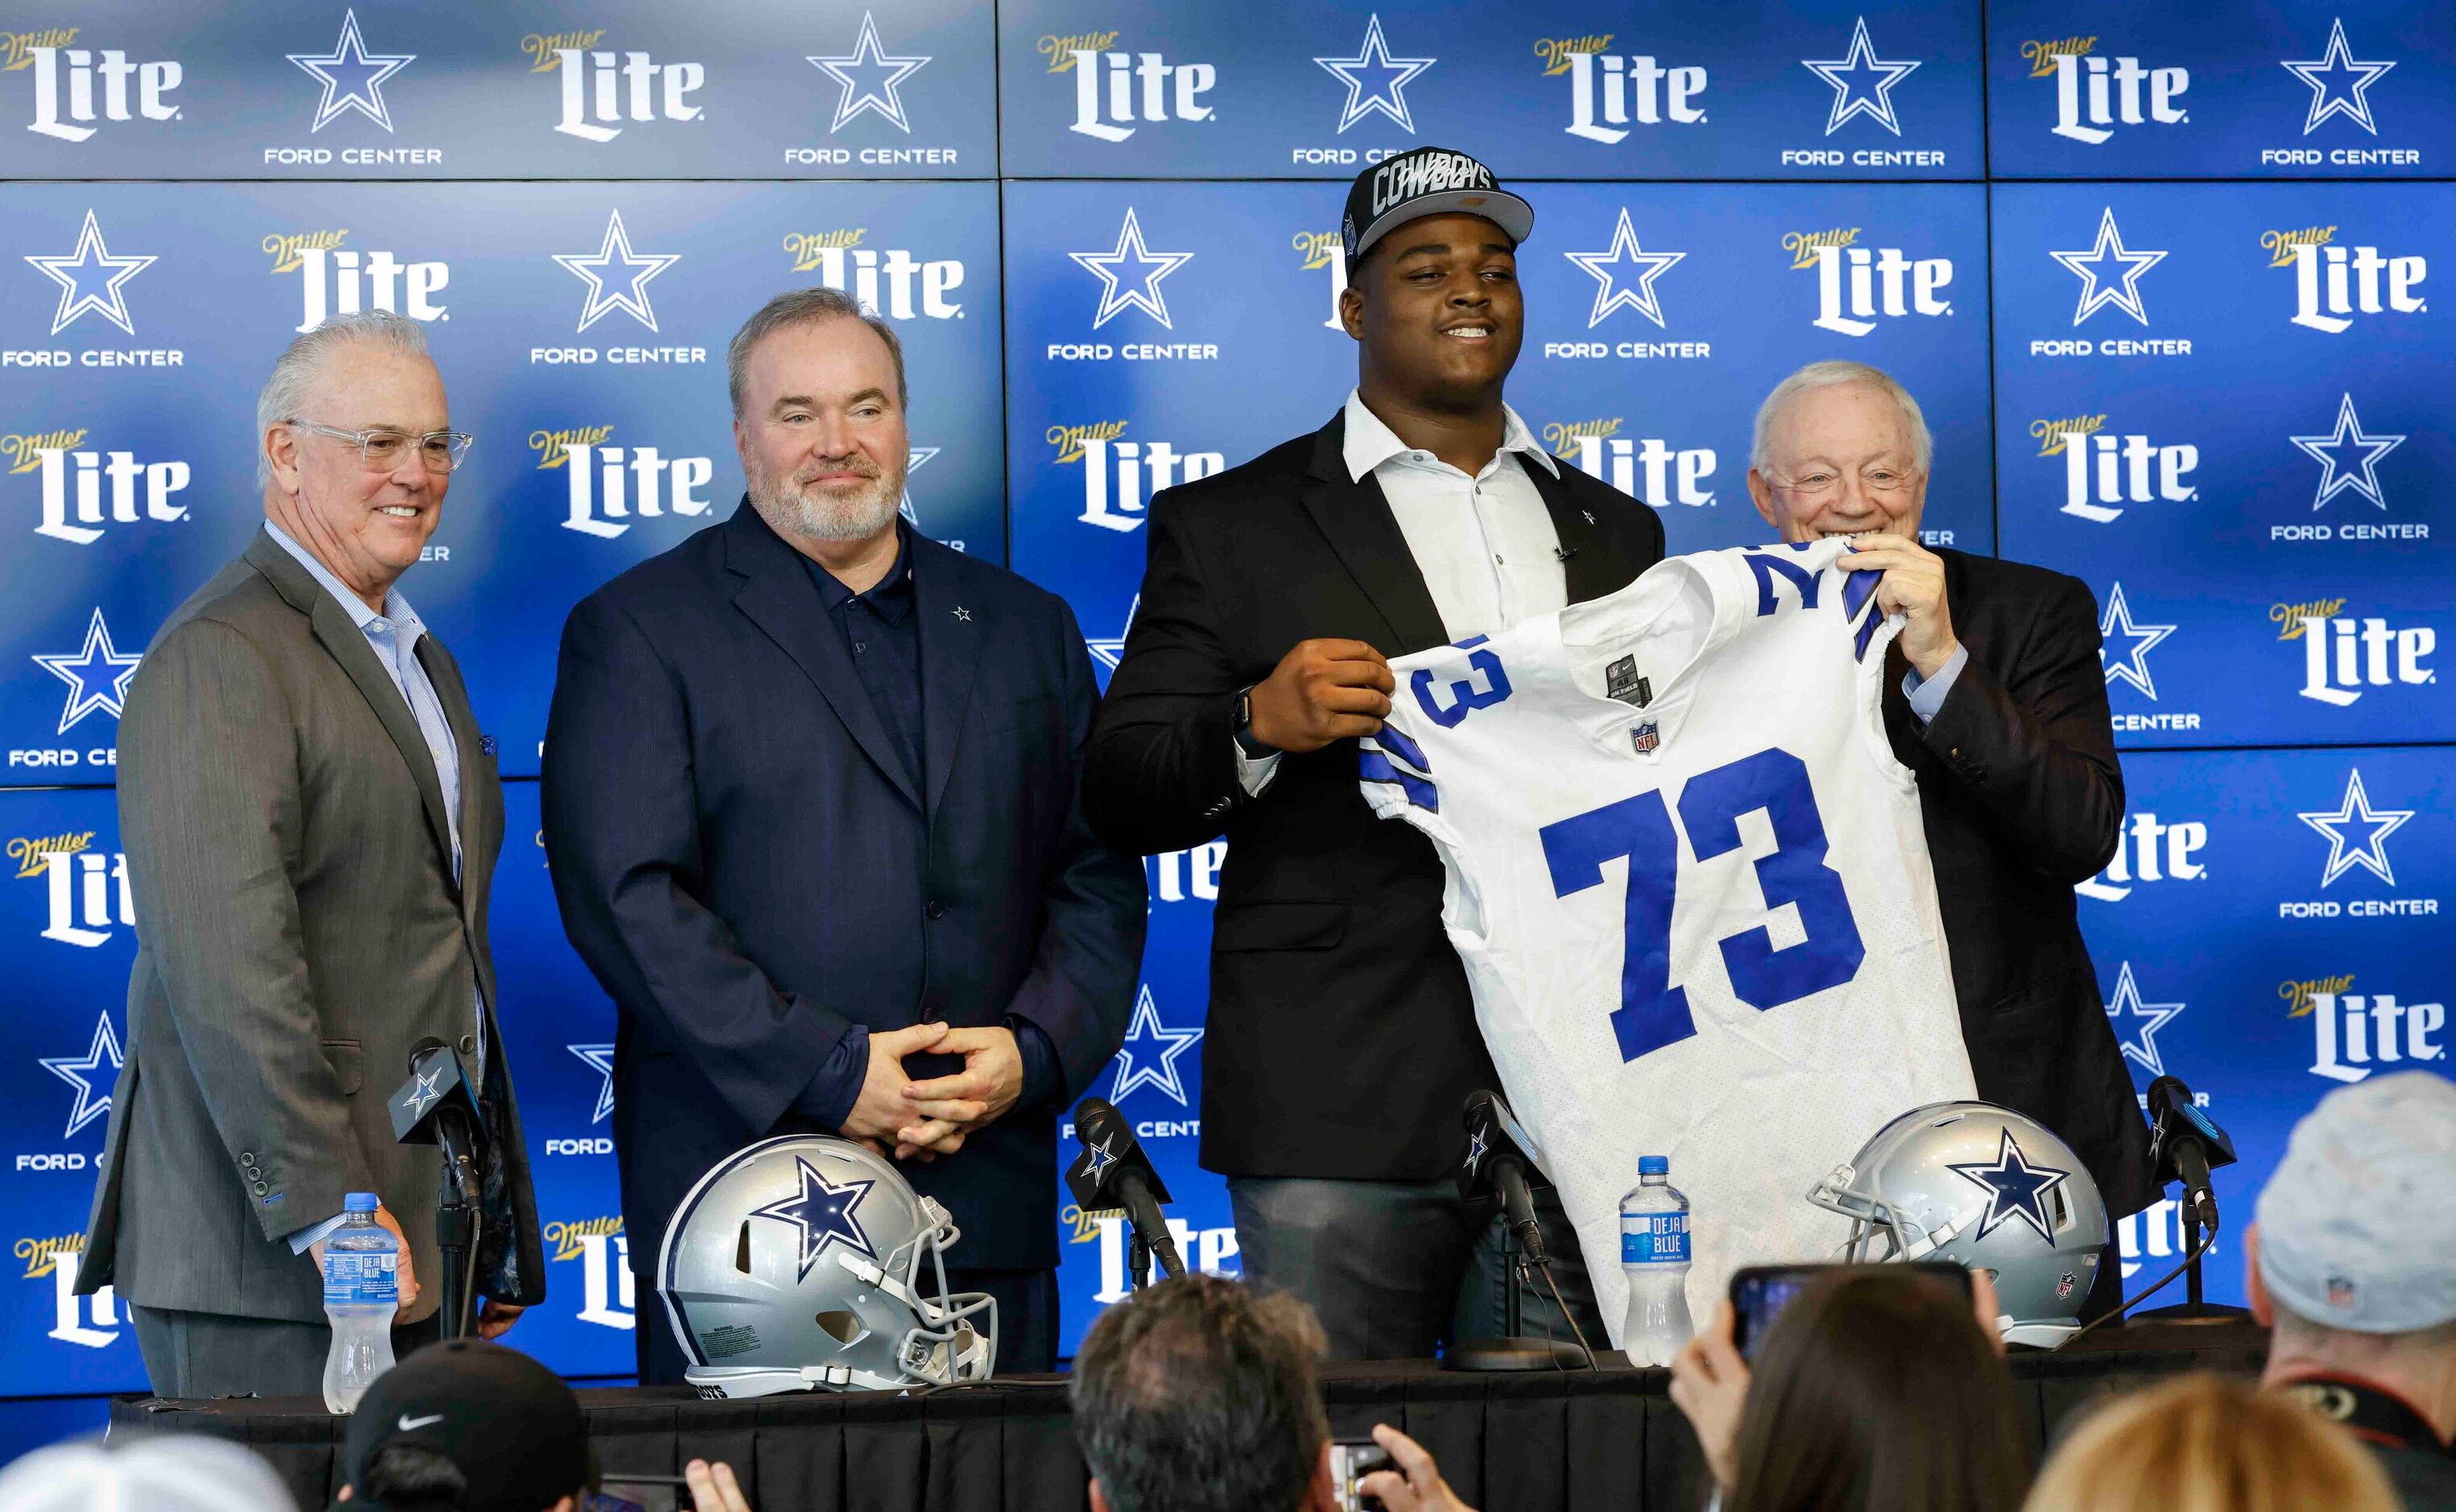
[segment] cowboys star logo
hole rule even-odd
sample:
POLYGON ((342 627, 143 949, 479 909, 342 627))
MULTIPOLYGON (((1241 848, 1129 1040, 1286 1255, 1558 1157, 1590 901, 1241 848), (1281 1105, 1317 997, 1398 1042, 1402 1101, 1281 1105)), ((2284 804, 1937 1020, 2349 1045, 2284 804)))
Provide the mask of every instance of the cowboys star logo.
POLYGON ((1109 1100, 1119 1104, 1139 1086, 1149 1085, 1182 1107, 1190 1104, 1177 1060, 1204 1035, 1203 1029, 1171 1030, 1161 1023, 1152 991, 1147 985, 1141 987, 1127 1034, 1115 1057, 1118 1072, 1109 1100))
POLYGON ((117 653, 100 608, 93 609, 82 648, 75 653, 32 655, 31 660, 69 685, 70 691, 56 731, 62 735, 97 709, 115 718, 122 716, 124 700, 142 655, 117 653))
POLYGON ((1367 30, 1357 55, 1351 58, 1318 57, 1313 61, 1344 84, 1347 93, 1338 130, 1341 133, 1372 112, 1379 112, 1411 134, 1415 130, 1402 92, 1405 85, 1436 63, 1436 58, 1403 58, 1391 56, 1378 13, 1369 17, 1367 30), (1379 79, 1368 83, 1368 74, 1379 79))
POLYGON ((2077 328, 2099 309, 2111 304, 2144 326, 2149 323, 2138 284, 2140 276, 2168 255, 2165 251, 2132 251, 2124 248, 2111 207, 2105 208, 2096 241, 2090 249, 2076 251, 2052 251, 2048 255, 2084 281, 2073 322, 2077 328), (2103 278, 2099 271, 2111 263, 2115 265, 2115 276, 2103 278))
POLYGON ((2130 643, 2119 657, 2114 657, 2104 644, 2100 653, 2106 684, 2127 683, 2152 701, 2158 697, 2153 677, 2145 664, 2146 654, 2176 630, 2178 625, 2136 623, 2119 582, 2113 584, 2100 624, 2102 639, 2110 644, 2118 637, 2130 643))
POLYGON ((2385 839, 2412 818, 2416 811, 2375 809, 2370 806, 2359 768, 2351 768, 2340 807, 2334 811, 2297 812, 2298 819, 2331 843, 2321 885, 2324 889, 2347 870, 2359 866, 2392 887, 2396 880, 2383 846, 2385 839))
POLYGON ((99 1015, 91 1045, 83 1056, 40 1057, 38 1063, 74 1090, 75 1099, 63 1134, 71 1137, 96 1119, 108 1115, 112 1105, 111 1089, 124 1060, 121 1043, 107 1011, 99 1015))
POLYGON ((907 485, 900 498, 898 514, 916 528, 921 526, 909 486, 911 476, 938 455, 943 448, 933 446, 908 446, 907 485))
POLYGON ((2349 490, 2384 511, 2387 504, 2375 471, 2377 463, 2407 439, 2404 434, 2365 433, 2362 430, 2349 391, 2344 394, 2332 434, 2289 436, 2288 440, 2323 466, 2313 507, 2315 513, 2342 492, 2349 490))
POLYGON ((2303 132, 2306 136, 2333 115, 2343 115, 2372 135, 2378 133, 2366 93, 2367 89, 2398 65, 2392 61, 2356 61, 2352 59, 2342 18, 2334 20, 2325 52, 2321 60, 2281 61, 2281 66, 2313 91, 2303 132))
POLYGON ((1084 1176, 1096 1187, 1101 1181, 1108 1168, 1115 1163, 1116 1158, 1111 1148, 1111 1139, 1106 1139, 1087 1147, 1084 1176))
POLYGON ((1139 594, 1131 602, 1123 623, 1115 637, 1086 637, 1087 649, 1101 668, 1112 672, 1118 666, 1134 617, 1139 605, 1139 594))
POLYGON ((2016 1216, 2033 1228, 2043 1241, 2054 1242, 2054 1223, 2046 1199, 2069 1179, 2070 1172, 2030 1164, 2008 1129, 2002 1130, 1998 1154, 1993 1165, 1982 1162, 1949 1164, 1948 1169, 1988 1192, 1988 1205, 1975 1236, 1982 1241, 1995 1228, 2016 1216))
POLYGON ((611 1044, 576 1044, 565 1046, 569 1052, 603 1077, 591 1119, 592 1124, 604 1121, 613 1111, 614 1095, 611 1081, 615 1047, 611 1044))
POLYGON ((2116 1029, 2122 1055, 2143 1067, 2153 1076, 2164 1074, 2161 1054, 2156 1043, 2156 1033, 2170 1020, 2182 1012, 2186 1005, 2180 1002, 2150 1004, 2143 1001, 2129 961, 2120 964, 2116 987, 2105 1002, 2110 1026, 2116 1029))
POLYGON ((1153 253, 1146 248, 1135 208, 1128 207, 1114 251, 1107 253, 1073 252, 1068 256, 1102 281, 1102 293, 1092 329, 1096 330, 1128 308, 1138 308, 1164 326, 1173 330, 1164 296, 1158 288, 1160 281, 1193 257, 1193 253, 1153 253), (1130 276, 1123 271, 1129 264, 1136 270, 1130 276))
POLYGON ((679 260, 679 255, 635 255, 618 209, 611 213, 601 250, 595 255, 553 255, 553 260, 589 284, 588 298, 576 329, 582 334, 609 311, 622 310, 654 333, 659 327, 645 290, 646 283, 679 260), (607 270, 620 266, 620 277, 609 276, 607 270))
POLYGON ((752 1212, 749 1216, 769 1218, 793 1225, 797 1233, 797 1280, 805 1278, 829 1243, 841 1243, 874 1260, 876 1254, 855 1212, 875 1183, 870 1179, 854 1179, 841 1185, 830 1183, 803 1157, 794 1156, 799 1185, 798 1194, 752 1212))
POLYGON ((1848 51, 1842 59, 1824 61, 1802 60, 1801 64, 1836 92, 1824 133, 1830 135, 1853 117, 1862 113, 1899 137, 1899 122, 1890 96, 1891 90, 1920 66, 1920 61, 1883 61, 1875 57, 1865 18, 1857 18, 1848 51))
POLYGON ((1683 252, 1646 253, 1639 246, 1627 207, 1620 212, 1609 248, 1598 253, 1564 253, 1565 257, 1595 279, 1598 287, 1588 324, 1590 330, 1623 306, 1633 309, 1662 328, 1666 325, 1655 285, 1657 278, 1687 256, 1683 252), (1635 280, 1616 287, 1612 268, 1625 264, 1636 269, 1635 280))
POLYGON ((55 335, 87 313, 93 312, 133 337, 134 330, 124 300, 123 285, 156 260, 154 255, 113 255, 105 245, 94 212, 88 210, 73 252, 63 255, 27 255, 24 260, 61 286, 62 293, 50 333, 55 335))
POLYGON ((322 92, 310 133, 317 132, 347 112, 356 111, 388 133, 394 129, 379 88, 384 81, 415 60, 416 54, 371 54, 367 51, 353 10, 345 10, 344 24, 331 54, 288 54, 287 59, 322 84, 322 92))
POLYGON ((932 60, 929 55, 889 56, 884 53, 872 14, 866 10, 851 55, 836 57, 808 56, 805 59, 842 88, 829 130, 832 134, 864 112, 874 113, 909 135, 910 124, 897 89, 907 78, 932 60))

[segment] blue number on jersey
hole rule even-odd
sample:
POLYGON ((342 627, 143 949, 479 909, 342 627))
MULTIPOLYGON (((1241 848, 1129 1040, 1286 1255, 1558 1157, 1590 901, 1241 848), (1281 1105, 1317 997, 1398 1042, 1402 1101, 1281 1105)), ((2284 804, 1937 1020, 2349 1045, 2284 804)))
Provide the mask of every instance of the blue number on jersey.
MULTIPOLYGON (((1447 692, 1451 702, 1444 705, 1436 693, 1430 669, 1414 671, 1410 684, 1417 701, 1427 716, 1445 728, 1455 727, 1475 708, 1496 705, 1509 698, 1512 690, 1499 657, 1491 650, 1472 649, 1467 661, 1472 673, 1481 674, 1484 686, 1478 688, 1472 677, 1449 683, 1447 692)), ((1480 646, 1486 638, 1481 635, 1457 644, 1462 649, 1480 646)))
MULTIPOLYGON (((1776 949, 1763 925, 1718 941, 1736 995, 1762 1011, 1852 980, 1866 953, 1838 874, 1827 862, 1828 843, 1804 764, 1786 751, 1770 749, 1697 775, 1684 787, 1679 812, 1698 859, 1710 859, 1739 847, 1738 817, 1760 808, 1768 813, 1777 848, 1752 864, 1769 909, 1794 904, 1806 937, 1799 944, 1776 949)), ((1540 835, 1557 897, 1567 897, 1601 883, 1603 862, 1627 859, 1622 1003, 1609 1016, 1624 1061, 1632 1061, 1696 1033, 1684 989, 1669 984, 1670 930, 1678 868, 1678 839, 1660 790, 1650 790, 1542 828, 1540 835)))

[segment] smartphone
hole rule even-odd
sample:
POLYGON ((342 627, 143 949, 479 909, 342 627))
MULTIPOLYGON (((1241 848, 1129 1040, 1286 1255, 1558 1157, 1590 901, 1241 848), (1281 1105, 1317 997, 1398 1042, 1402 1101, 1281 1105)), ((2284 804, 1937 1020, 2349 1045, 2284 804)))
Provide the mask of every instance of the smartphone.
MULTIPOLYGON (((1734 1315, 1734 1342, 1744 1359, 1752 1360, 1763 1337, 1776 1315, 1820 1276, 1833 1270, 1879 1268, 1827 1264, 1743 1267, 1732 1275, 1727 1291, 1734 1315)), ((1971 1296, 1971 1279, 1967 1268, 1953 1262, 1921 1261, 1909 1263, 1909 1268, 1940 1277, 1953 1284, 1966 1297, 1971 1296)))
POLYGON ((586 1500, 585 1512, 687 1512, 692 1505, 685 1476, 626 1473, 604 1477, 598 1489, 586 1500))
POLYGON ((1382 1512, 1382 1502, 1360 1492, 1359 1481, 1371 1473, 1398 1468, 1387 1451, 1369 1438, 1345 1440, 1334 1439, 1330 1444, 1331 1469, 1335 1493, 1341 1512, 1382 1512))

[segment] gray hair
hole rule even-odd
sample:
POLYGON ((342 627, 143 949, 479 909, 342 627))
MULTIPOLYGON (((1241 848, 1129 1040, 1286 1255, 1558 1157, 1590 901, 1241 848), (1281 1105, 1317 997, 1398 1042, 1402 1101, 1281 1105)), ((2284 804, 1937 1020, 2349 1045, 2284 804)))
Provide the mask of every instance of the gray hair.
POLYGON ((1761 403, 1754 419, 1750 466, 1761 470, 1768 462, 1771 427, 1787 408, 1800 397, 1816 390, 1850 383, 1869 383, 1888 395, 1899 408, 1912 434, 1914 471, 1926 475, 1933 456, 1933 439, 1917 401, 1903 385, 1885 371, 1865 363, 1838 359, 1813 362, 1800 368, 1780 381, 1761 403))
POLYGON ((1318 1381, 1325 1338, 1310 1308, 1290 1295, 1259 1297, 1238 1281, 1195 1274, 1149 1288, 1108 1309, 1094 1323, 1077 1351, 1070 1388, 1077 1440, 1114 1512, 1296 1512, 1330 1434, 1318 1381))
POLYGON ((260 489, 271 481, 271 464, 263 444, 264 433, 276 424, 306 418, 303 411, 333 353, 352 343, 367 342, 405 356, 425 357, 429 351, 423 328, 416 318, 386 311, 376 310, 338 315, 295 338, 276 360, 258 399, 256 409, 256 482, 260 489))
POLYGON ((237 1443, 186 1434, 166 1434, 128 1440, 115 1431, 107 1442, 78 1441, 39 1449, 12 1462, 0 1475, 0 1504, 18 1512, 87 1512, 99 1507, 143 1507, 154 1512, 290 1512, 297 1505, 282 1480, 263 1459, 237 1443))
POLYGON ((780 330, 839 318, 854 318, 876 333, 887 346, 896 373, 898 409, 910 408, 901 339, 884 317, 841 290, 821 286, 788 291, 769 299, 735 333, 727 347, 728 384, 734 419, 740 419, 744 412, 747 361, 758 342, 780 330))

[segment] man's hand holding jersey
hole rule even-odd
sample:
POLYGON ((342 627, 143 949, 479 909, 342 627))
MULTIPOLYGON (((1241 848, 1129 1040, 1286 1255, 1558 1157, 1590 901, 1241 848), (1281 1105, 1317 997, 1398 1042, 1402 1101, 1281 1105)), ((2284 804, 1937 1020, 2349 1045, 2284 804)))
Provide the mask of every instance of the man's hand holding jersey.
POLYGON ((1935 676, 1951 660, 1959 644, 1953 627, 1947 598, 1944 563, 1914 536, 1870 531, 1852 537, 1852 550, 1836 560, 1836 565, 1846 570, 1881 572, 1876 590, 1880 611, 1887 615, 1902 613, 1907 619, 1897 641, 1907 660, 1922 680, 1935 676))
POLYGON ((1341 739, 1376 735, 1390 709, 1395 683, 1384 656, 1364 642, 1339 639, 1310 639, 1297 643, 1266 679, 1250 689, 1250 733, 1256 742, 1280 751, 1311 752, 1341 739))

